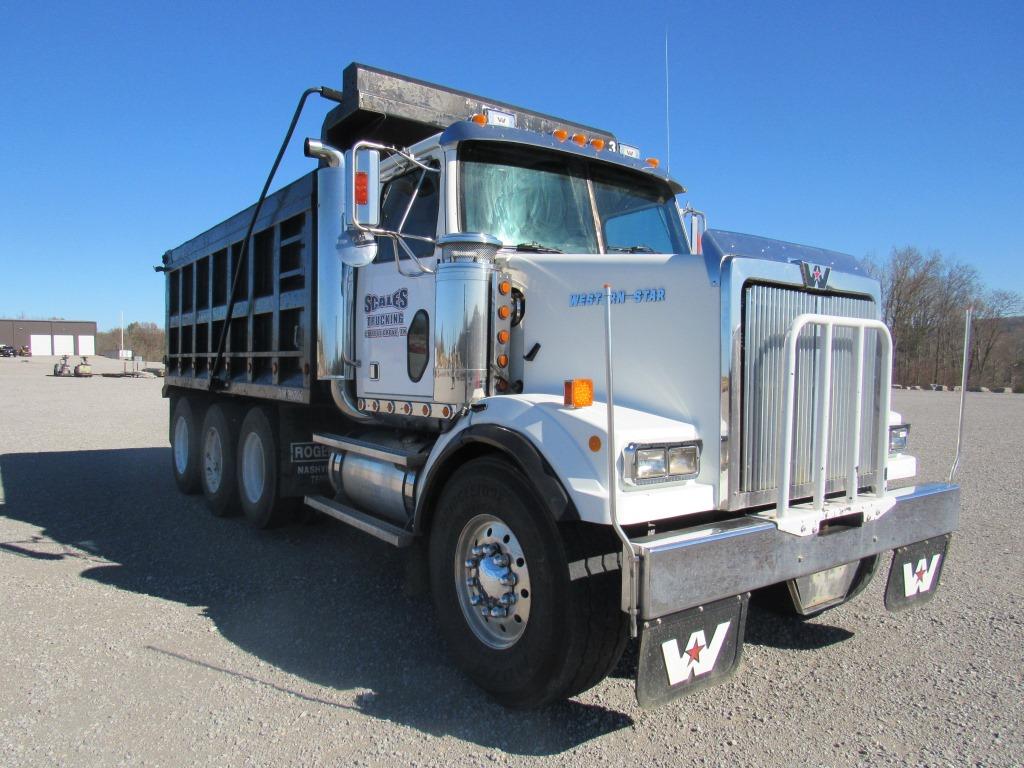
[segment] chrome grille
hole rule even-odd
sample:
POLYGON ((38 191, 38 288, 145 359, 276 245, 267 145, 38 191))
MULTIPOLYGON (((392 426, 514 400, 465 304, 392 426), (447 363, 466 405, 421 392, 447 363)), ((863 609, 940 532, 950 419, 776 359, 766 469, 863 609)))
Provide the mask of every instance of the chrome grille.
MULTIPOLYGON (((739 490, 742 494, 776 491, 780 442, 779 421, 783 397, 783 370, 785 366, 785 335, 799 314, 810 313, 859 318, 877 317, 873 300, 861 297, 816 294, 769 285, 751 284, 744 291, 741 457, 739 490)), ((821 351, 821 331, 811 326, 802 333, 797 346, 797 371, 792 476, 792 496, 809 495, 813 476, 812 424, 816 406, 816 380, 821 351)), ((827 491, 844 490, 848 448, 846 437, 854 419, 854 329, 836 328, 834 332, 827 491)), ((876 448, 878 351, 877 332, 868 330, 865 337, 865 358, 859 467, 872 468, 876 448)), ((862 484, 867 484, 868 474, 861 473, 862 484)))

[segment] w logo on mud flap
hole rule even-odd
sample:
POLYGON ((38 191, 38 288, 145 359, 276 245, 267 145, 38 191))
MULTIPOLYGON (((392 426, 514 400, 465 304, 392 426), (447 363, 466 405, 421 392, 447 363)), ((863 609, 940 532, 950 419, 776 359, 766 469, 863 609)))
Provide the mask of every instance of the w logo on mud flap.
POLYGON ((942 555, 936 553, 929 563, 927 558, 920 559, 915 570, 910 562, 903 564, 904 586, 905 597, 909 597, 930 590, 942 555))
POLYGON ((718 624, 709 645, 703 629, 693 632, 690 636, 684 653, 680 655, 677 640, 672 638, 661 645, 670 686, 689 680, 691 675, 697 677, 707 674, 713 670, 727 635, 731 622, 727 621, 718 624))

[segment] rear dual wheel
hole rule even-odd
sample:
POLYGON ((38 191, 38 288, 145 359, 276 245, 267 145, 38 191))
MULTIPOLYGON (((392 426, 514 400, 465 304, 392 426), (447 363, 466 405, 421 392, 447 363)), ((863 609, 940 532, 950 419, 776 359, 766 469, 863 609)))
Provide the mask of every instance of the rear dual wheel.
POLYGON ((278 443, 273 421, 273 412, 261 406, 255 406, 249 410, 241 426, 238 441, 238 491, 241 508, 249 522, 258 528, 276 527, 286 521, 289 515, 297 506, 297 499, 284 499, 279 496, 277 448, 278 443))
POLYGON ((178 396, 172 408, 170 434, 172 471, 176 484, 182 493, 193 494, 200 492, 200 451, 199 442, 200 426, 198 417, 202 417, 196 406, 187 396, 178 396))

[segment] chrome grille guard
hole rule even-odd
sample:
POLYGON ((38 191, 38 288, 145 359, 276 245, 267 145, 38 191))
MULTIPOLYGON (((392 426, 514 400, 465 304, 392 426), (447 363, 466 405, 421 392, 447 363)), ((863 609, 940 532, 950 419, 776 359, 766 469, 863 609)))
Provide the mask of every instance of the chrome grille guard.
POLYGON ((817 533, 823 520, 861 513, 865 522, 879 517, 891 508, 894 502, 886 496, 886 464, 888 452, 888 422, 891 396, 892 342, 888 328, 878 320, 807 313, 796 317, 786 335, 783 377, 784 401, 780 412, 779 433, 783 436, 779 446, 777 508, 761 514, 775 522, 779 529, 799 535, 811 535, 817 533), (792 505, 790 493, 794 435, 797 347, 800 333, 809 326, 822 327, 821 356, 816 387, 818 398, 812 424, 813 498, 810 504, 792 505), (839 426, 848 429, 848 465, 845 469, 846 495, 844 499, 826 500, 832 380, 833 330, 837 327, 856 329, 852 391, 854 400, 852 424, 839 426), (865 333, 869 329, 877 331, 882 345, 880 360, 877 443, 875 457, 873 498, 858 499, 858 480, 864 375, 865 333))

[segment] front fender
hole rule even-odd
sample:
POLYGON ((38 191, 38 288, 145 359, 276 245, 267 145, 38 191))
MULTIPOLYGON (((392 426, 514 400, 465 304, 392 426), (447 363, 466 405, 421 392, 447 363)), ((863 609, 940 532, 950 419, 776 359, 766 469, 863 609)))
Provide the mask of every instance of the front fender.
MULTIPOLYGON (((610 524, 607 472, 607 407, 602 403, 579 409, 566 408, 558 397, 547 395, 506 395, 485 399, 436 445, 424 468, 417 498, 417 521, 422 520, 422 511, 438 491, 437 478, 447 477, 450 459, 465 444, 481 441, 509 455, 536 487, 555 519, 577 519, 593 523, 610 524), (488 436, 484 428, 504 430, 501 441, 492 433, 488 436), (596 452, 590 445, 594 436, 599 441, 596 452)), ((627 490, 618 482, 617 508, 620 523, 627 525, 712 510, 714 506, 714 487, 694 481, 663 487, 651 486, 627 490)), ((616 405, 616 471, 621 479, 623 448, 630 443, 686 442, 700 438, 693 425, 616 405)))

